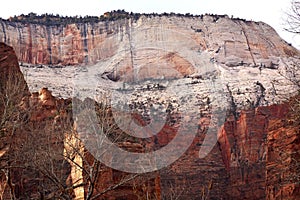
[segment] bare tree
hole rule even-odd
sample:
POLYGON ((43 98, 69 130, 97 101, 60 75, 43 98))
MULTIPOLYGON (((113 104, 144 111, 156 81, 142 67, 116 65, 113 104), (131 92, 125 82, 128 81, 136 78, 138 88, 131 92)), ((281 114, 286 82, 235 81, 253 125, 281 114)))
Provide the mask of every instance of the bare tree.
MULTIPOLYGON (((35 199, 102 199, 118 188, 134 180, 139 174, 118 173, 118 178, 112 178, 115 172, 101 163, 90 154, 84 146, 76 131, 74 131, 72 115, 72 106, 71 101, 65 103, 67 100, 60 102, 56 101, 54 108, 49 108, 49 105, 44 105, 39 102, 27 102, 26 113, 28 117, 20 119, 20 121, 11 121, 16 117, 6 118, 3 129, 7 129, 9 123, 17 124, 18 129, 10 136, 9 151, 5 153, 6 165, 1 166, 1 170, 5 173, 7 184, 10 194, 10 199, 28 198, 35 199), (54 114, 38 120, 35 116, 40 112, 45 113, 44 109, 51 110, 54 114), (104 175, 109 172, 108 177, 104 175)), ((96 111, 99 118, 99 127, 116 143, 119 139, 120 131, 115 123, 107 105, 102 103, 96 104, 96 111)), ((4 160, 3 156, 0 161, 4 160)), ((35 98, 40 99, 40 97, 35 98)))
POLYGON ((293 33, 300 34, 300 1, 298 0, 292 0, 291 2, 291 6, 289 10, 288 10, 286 14, 287 16, 286 22, 287 24, 287 28, 284 29, 287 31, 293 33))
MULTIPOLYGON (((19 74, 14 67, 7 67, 6 69, 4 68, 0 77, 1 78, 0 82, 0 162, 0 174, 3 178, 3 183, 11 188, 11 198, 14 199, 15 198, 12 180, 11 179, 11 161, 7 153, 11 148, 13 139, 15 135, 21 128, 27 119, 26 114, 21 110, 22 104, 22 100, 28 92, 27 84, 19 71, 19 74), (2 80, 7 80, 3 82, 1 82, 2 80)), ((0 200, 4 192, 4 186, 0 190, 0 200)))
MULTIPOLYGON (((276 163, 276 165, 269 168, 267 168, 267 189, 273 192, 268 193, 274 198, 286 198, 285 194, 281 192, 284 188, 293 184, 298 185, 300 181, 300 169, 299 154, 300 152, 297 144, 299 139, 300 111, 300 76, 299 69, 300 63, 299 54, 293 54, 287 63, 285 63, 285 67, 283 71, 279 72, 281 76, 288 80, 295 89, 299 91, 287 100, 289 105, 289 112, 287 116, 280 121, 286 121, 281 126, 285 131, 277 131, 276 138, 280 138, 280 142, 278 141, 272 142, 267 151, 267 162, 276 163), (295 140, 288 140, 294 136, 295 140), (286 144, 284 145, 279 145, 279 143, 286 144)), ((290 9, 286 13, 286 31, 299 35, 300 33, 300 0, 292 0, 290 9)), ((299 193, 295 193, 293 197, 299 196, 299 193)))
MULTIPOLYGON (((77 177, 73 177, 73 181, 81 186, 76 190, 81 191, 85 191, 85 199, 90 200, 99 199, 109 193, 115 190, 119 187, 133 180, 140 175, 136 174, 130 174, 119 172, 117 172, 110 168, 106 167, 98 160, 91 155, 84 146, 75 130, 73 133, 68 135, 68 138, 65 139, 65 157, 70 163, 78 173, 77 172, 77 177), (108 173, 109 180, 105 183, 103 181, 103 175, 108 173), (117 176, 114 173, 118 174, 118 178, 112 178, 117 176)), ((87 99, 81 104, 95 104, 95 110, 97 115, 97 119, 98 127, 105 135, 111 139, 112 143, 118 144, 119 141, 127 140, 123 137, 124 133, 120 130, 115 122, 110 108, 107 100, 105 99, 98 100, 98 103, 91 99, 87 99)), ((83 111, 84 118, 89 120, 89 113, 85 114, 83 111)))
MULTIPOLYGON (((280 75, 282 76, 292 84, 292 86, 299 90, 300 88, 300 75, 299 68, 300 60, 299 53, 296 49, 292 51, 286 51, 287 55, 289 56, 289 60, 287 61, 283 61, 285 66, 282 71, 279 71, 280 75)), ((291 0, 291 5, 289 9, 285 12, 285 27, 284 29, 289 32, 295 34, 300 34, 300 1, 298 0, 291 0)))
MULTIPOLYGON (((284 73, 279 73, 292 83, 294 87, 298 90, 298 95, 290 99, 290 119, 296 127, 300 125, 300 103, 299 99, 300 91, 300 69, 299 71, 300 63, 300 56, 290 59, 290 63, 286 63, 286 67, 284 73)), ((298 36, 300 33, 300 1, 298 0, 292 0, 290 9, 286 12, 286 22, 287 26, 285 29, 286 31, 297 34, 298 36)))

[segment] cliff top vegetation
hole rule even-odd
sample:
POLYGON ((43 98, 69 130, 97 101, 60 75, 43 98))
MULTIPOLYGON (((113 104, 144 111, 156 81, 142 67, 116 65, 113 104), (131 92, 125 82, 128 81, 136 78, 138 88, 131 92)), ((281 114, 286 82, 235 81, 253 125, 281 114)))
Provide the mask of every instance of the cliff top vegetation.
MULTIPOLYGON (((62 16, 58 14, 48 14, 48 13, 40 15, 32 12, 27 15, 23 14, 16 16, 11 17, 5 21, 24 23, 38 24, 52 26, 64 25, 68 24, 79 23, 96 23, 106 21, 115 21, 121 19, 131 19, 138 20, 141 16, 152 17, 158 16, 160 17, 165 16, 169 17, 173 16, 180 17, 192 17, 203 18, 204 15, 195 15, 188 13, 184 14, 178 13, 159 13, 161 14, 155 13, 139 13, 127 12, 124 10, 112 10, 114 11, 106 12, 100 16, 83 16, 85 17, 79 16, 62 16)), ((224 15, 204 14, 212 16, 217 20, 220 18, 227 17, 224 15)), ((230 17, 233 19, 240 20, 242 19, 230 17)))

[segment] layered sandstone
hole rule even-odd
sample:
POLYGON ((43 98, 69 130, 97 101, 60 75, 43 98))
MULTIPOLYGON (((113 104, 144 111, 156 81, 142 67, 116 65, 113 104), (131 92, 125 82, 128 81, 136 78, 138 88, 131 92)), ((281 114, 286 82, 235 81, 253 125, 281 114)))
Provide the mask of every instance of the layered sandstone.
MULTIPOLYGON (((35 64, 52 64, 48 67, 43 65, 23 68, 32 91, 42 86, 52 85, 53 93, 68 96, 74 95, 79 98, 94 97, 104 98, 100 95, 106 92, 112 96, 112 105, 118 115, 124 112, 119 105, 127 105, 133 112, 129 115, 139 125, 151 124, 153 116, 160 116, 159 110, 168 115, 163 126, 156 135, 146 140, 134 140, 126 138, 119 143, 119 147, 129 151, 139 152, 154 151, 163 148, 172 141, 183 122, 190 121, 195 128, 196 136, 187 151, 173 164, 156 172, 145 175, 143 184, 139 184, 139 179, 128 183, 106 193, 98 199, 132 199, 145 198, 152 195, 164 199, 274 199, 278 198, 297 199, 299 191, 296 179, 291 179, 299 174, 295 165, 298 160, 297 148, 298 141, 295 127, 286 127, 283 119, 287 118, 288 108, 287 104, 271 105, 281 102, 287 97, 295 94, 296 88, 292 81, 297 80, 299 73, 291 70, 299 61, 299 52, 281 39, 271 27, 263 23, 228 18, 227 16, 214 16, 206 15, 197 17, 155 16, 142 16, 138 19, 126 19, 88 24, 72 24, 57 26, 49 26, 2 21, 1 39, 15 46, 20 61, 35 64), (201 147, 210 145, 214 148, 203 158, 198 157, 201 147), (204 141, 210 134, 216 136, 217 140, 204 141), (84 64, 78 68, 59 67, 69 65, 84 64), (151 108, 155 108, 155 114, 151 113, 151 108), (65 82, 74 80, 73 85, 65 82)), ((61 100, 54 98, 47 89, 43 89, 38 93, 33 93, 26 105, 36 105, 29 119, 35 123, 46 122, 61 125, 58 120, 66 118, 67 105, 61 100)), ((98 191, 109 187, 128 174, 109 168, 103 167, 97 183, 98 191)), ((65 181, 75 181, 83 176, 83 172, 74 173, 74 166, 66 165, 65 181)), ((72 192, 81 198, 88 193, 86 187, 72 192)), ((28 194, 39 189, 23 185, 16 181, 28 194)), ((57 131, 56 126, 45 126, 50 130, 57 131)), ((93 156, 87 155, 88 162, 94 161, 93 156)), ((66 147, 59 146, 59 152, 66 147)))
MULTIPOLYGON (((29 93, 28 87, 23 75, 19 67, 18 60, 16 56, 15 52, 13 48, 1 42, 0 43, 0 56, 1 54, 0 61, 0 92, 3 93, 10 92, 10 93, 13 91, 6 91, 5 92, 6 88, 15 89, 13 92, 19 92, 21 97, 27 93, 29 93)), ((20 101, 20 99, 13 99, 16 101, 20 101)))
MULTIPOLYGON (((299 176, 300 172, 299 163, 299 125, 295 126, 293 115, 285 118, 273 118, 273 116, 270 116, 269 127, 268 125, 267 144, 268 144, 266 158, 267 162, 266 167, 266 197, 271 200, 276 199, 289 199, 293 200, 299 199, 300 195, 299 176)), ((291 100, 291 103, 299 102, 299 95, 291 100)))
MULTIPOLYGON (((218 62, 225 63, 230 66, 236 66, 240 64, 255 66, 261 66, 269 68, 276 68, 279 62, 278 58, 283 58, 300 54, 294 48, 280 38, 273 28, 262 22, 258 22, 235 19, 231 19, 227 16, 209 15, 191 17, 175 16, 142 15, 138 20, 131 17, 114 21, 106 21, 95 23, 77 23, 62 25, 48 25, 7 21, 1 19, 0 40, 14 47, 20 62, 36 64, 51 64, 74 65, 84 63, 94 63, 99 60, 109 57, 115 54, 120 47, 125 47, 123 57, 128 55, 134 59, 136 58, 135 53, 139 52, 141 53, 152 48, 155 51, 160 55, 164 56, 162 51, 166 51, 173 54, 173 58, 162 57, 162 59, 177 63, 182 62, 176 53, 177 49, 172 50, 170 46, 183 44, 196 51, 202 51, 207 50, 213 52, 218 62), (146 42, 149 46, 143 46, 146 42), (163 43, 158 44, 159 40, 163 43)), ((182 65, 189 65, 183 62, 182 65)), ((129 62, 129 67, 133 63, 129 62)))
MULTIPOLYGON (((282 102, 283 97, 292 95, 297 89, 288 78, 299 77, 299 72, 291 67, 299 64, 299 52, 280 38, 273 28, 262 22, 249 21, 238 19, 232 19, 227 16, 209 15, 191 17, 175 16, 142 15, 138 19, 130 18, 93 23, 76 23, 56 26, 28 23, 1 21, 0 38, 15 47, 18 57, 23 64, 22 70, 28 82, 31 91, 37 91, 44 86, 52 90, 54 95, 67 98, 73 96, 73 87, 81 87, 79 82, 97 81, 96 88, 83 88, 91 93, 95 90, 115 90, 123 87, 123 83, 153 79, 180 79, 180 83, 190 85, 195 97, 197 92, 209 86, 208 77, 219 80, 214 91, 224 92, 224 96, 231 96, 233 106, 240 109, 264 105, 269 105, 282 102), (82 65, 75 68, 64 65, 82 65), (33 64, 46 64, 44 65, 31 65, 33 64), (82 80, 74 82, 77 78, 82 80)), ((146 83, 145 88, 153 86, 146 83)))

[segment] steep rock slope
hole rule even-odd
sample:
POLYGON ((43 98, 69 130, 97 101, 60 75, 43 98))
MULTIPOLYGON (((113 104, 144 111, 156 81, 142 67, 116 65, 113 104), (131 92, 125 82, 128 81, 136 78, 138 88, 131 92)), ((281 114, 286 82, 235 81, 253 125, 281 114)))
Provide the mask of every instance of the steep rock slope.
MULTIPOLYGON (((267 148, 266 161, 267 159, 266 168, 266 194, 268 199, 299 199, 300 195, 300 187, 299 183, 300 175, 299 159, 300 161, 299 152, 299 124, 297 120, 295 125, 295 117, 300 115, 294 111, 292 115, 288 115, 287 117, 283 118, 275 118, 271 115, 269 121, 267 139, 267 148)), ((290 100, 290 103, 295 109, 295 105, 299 105, 299 95, 298 95, 290 100)))
POLYGON ((6 120, 12 120, 19 117, 19 105, 24 97, 29 95, 29 90, 27 84, 21 71, 19 67, 17 58, 13 49, 13 48, 3 43, 0 43, 0 114, 1 119, 0 124, 0 135, 4 136, 1 141, 0 149, 5 148, 7 143, 4 141, 8 138, 5 137, 10 135, 10 131, 6 126, 6 120))
MULTIPOLYGON (((297 137, 293 129, 288 130, 289 136, 284 135, 286 130, 283 123, 277 127, 275 122, 285 118, 288 110, 287 105, 267 106, 281 101, 286 97, 293 94, 296 89, 291 83, 286 73, 297 60, 299 52, 280 39, 273 29, 266 24, 241 20, 233 20, 225 16, 175 17, 142 16, 138 21, 130 19, 94 24, 73 24, 65 26, 45 27, 40 25, 3 22, 2 40, 15 43, 19 57, 23 62, 68 65, 66 64, 94 63, 77 68, 75 74, 75 87, 82 97, 99 92, 112 91, 113 95, 121 93, 132 92, 129 100, 122 96, 116 100, 126 100, 129 107, 140 113, 140 121, 147 123, 151 120, 150 109, 153 103, 170 108, 172 116, 177 114, 178 110, 186 110, 194 112, 180 112, 183 118, 190 118, 198 126, 197 135, 187 152, 176 162, 167 168, 159 171, 153 184, 162 198, 198 199, 207 197, 211 199, 261 199, 281 197, 293 199, 297 199, 297 184, 284 182, 277 185, 280 176, 272 177, 273 173, 280 174, 279 168, 284 167, 286 174, 298 173, 288 165, 274 167, 274 160, 281 159, 281 155, 272 153, 272 149, 277 148, 282 138, 287 146, 287 151, 297 152, 297 137), (223 112, 220 123, 224 124, 219 130, 214 129, 213 135, 218 135, 218 142, 204 159, 199 159, 199 150, 206 136, 206 123, 210 123, 213 115, 217 113, 219 108, 223 112), (57 39, 46 39, 49 34, 57 33, 57 39), (52 31, 52 33, 45 33, 43 27, 52 31), (98 84, 94 87, 95 82, 91 81, 95 77, 98 84), (22 37, 16 36, 16 30, 22 37), (90 81, 92 85, 84 85, 90 81), (28 35, 39 34, 34 37, 28 35), (35 38, 41 38, 38 42, 35 38)), ((173 137, 179 124, 175 117, 169 120, 173 125, 150 139, 147 150, 156 150, 165 146, 173 137)), ((105 179, 110 181, 120 176, 118 171, 109 169, 105 179)), ((133 199, 138 199, 132 190, 125 187, 121 189, 133 199)), ((37 76, 48 67, 36 68, 27 68, 33 71, 37 76)), ((111 192, 111 199, 118 199, 113 196, 120 195, 117 190, 111 192)), ((292 154, 287 156, 287 161, 296 159, 292 154)), ((55 77, 60 76, 54 68, 55 77)), ((52 84, 50 79, 46 84, 52 84)))
MULTIPOLYGON (((6 88, 9 87, 13 87, 10 84, 16 85, 20 88, 15 88, 15 90, 21 93, 20 97, 21 96, 27 93, 29 93, 28 87, 23 75, 19 67, 18 60, 16 56, 15 52, 12 47, 8 46, 0 41, 0 56, 1 54, 0 61, 0 89, 1 93, 4 93, 6 88)), ((16 101, 20 101, 20 99, 16 99, 16 101)))
MULTIPOLYGON (((28 82, 31 91, 37 91, 43 87, 48 87, 56 96, 69 97, 73 95, 74 78, 86 76, 85 81, 93 76, 101 87, 111 91, 121 87, 119 82, 130 82, 134 79, 142 80, 153 78, 182 79, 181 82, 187 84, 194 84, 194 91, 199 91, 203 86, 203 79, 207 79, 208 75, 221 81, 221 90, 232 96, 232 104, 238 108, 253 107, 260 105, 268 105, 280 102, 282 98, 293 94, 297 90, 289 78, 296 80, 300 72, 292 67, 298 65, 300 52, 280 38, 273 28, 262 22, 249 21, 238 19, 232 19, 227 16, 207 15, 194 17, 174 16, 141 15, 138 19, 130 18, 92 23, 77 23, 62 25, 45 25, 33 23, 10 22, 2 20, 0 30, 0 40, 7 42, 14 47, 19 59, 24 65, 22 69, 28 82), (82 65, 76 68, 65 67, 65 65, 82 65), (46 64, 31 67, 34 64, 46 64), (87 71, 91 72, 83 75, 87 71)), ((207 87, 206 82, 203 87, 207 87)))
POLYGON ((180 188, 183 184, 186 190, 176 193, 183 199, 189 198, 194 199, 205 197, 209 199, 276 199, 280 198, 289 199, 295 199, 299 198, 299 186, 296 180, 299 178, 299 168, 297 164, 300 158, 296 156, 299 151, 299 146, 296 144, 299 138, 296 128, 291 125, 283 124, 288 121, 288 110, 289 106, 286 104, 281 104, 242 111, 240 116, 236 121, 232 115, 219 130, 218 135, 218 143, 211 152, 205 159, 197 159, 199 148, 203 138, 202 134, 196 139, 184 156, 166 170, 161 171, 162 189, 163 194, 167 195, 171 190, 176 191, 181 191, 180 188), (278 153, 279 148, 283 154, 278 153))
POLYGON ((8 162, 7 153, 10 148, 10 138, 19 127, 14 122, 23 117, 20 106, 22 99, 30 95, 29 90, 27 84, 21 71, 19 67, 18 61, 15 53, 12 47, 8 46, 0 41, 0 161, 0 175, 1 179, 0 184, 0 198, 2 199, 4 191, 7 185, 7 171, 5 170, 8 162))
MULTIPOLYGON (((195 17, 171 16, 170 17, 153 15, 147 16, 142 15, 138 20, 132 18, 113 21, 107 21, 95 23, 80 23, 55 26, 16 22, 13 22, 1 20, 0 37, 0 41, 4 42, 14 47, 20 62, 39 64, 57 64, 70 65, 85 63, 93 63, 116 53, 118 48, 123 45, 132 48, 130 53, 144 50, 139 48, 139 43, 148 43, 150 49, 154 41, 166 41, 166 37, 169 43, 163 42, 161 50, 165 50, 170 51, 171 42, 175 44, 180 43, 197 51, 209 50, 215 52, 218 62, 234 66, 243 63, 249 65, 263 65, 267 67, 276 67, 279 62, 277 58, 282 57, 293 56, 299 54, 296 50, 280 38, 273 28, 262 22, 256 22, 237 19, 231 19, 227 16, 207 15, 195 17)), ((155 42, 153 47, 160 48, 155 42)))

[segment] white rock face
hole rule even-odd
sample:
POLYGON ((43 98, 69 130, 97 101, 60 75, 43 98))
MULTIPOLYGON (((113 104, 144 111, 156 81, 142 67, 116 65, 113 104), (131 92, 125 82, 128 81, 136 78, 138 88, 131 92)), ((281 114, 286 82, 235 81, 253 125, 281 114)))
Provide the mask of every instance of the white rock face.
POLYGON ((99 56, 97 63, 77 66, 69 66, 61 68, 51 68, 45 65, 41 68, 36 67, 21 67, 31 90, 35 91, 42 87, 48 87, 54 94, 65 98, 73 96, 97 98, 97 94, 121 95, 119 100, 126 99, 126 103, 141 110, 145 115, 149 114, 149 108, 142 108, 144 104, 151 105, 159 102, 167 104, 171 102, 173 108, 202 111, 212 107, 218 108, 222 107, 235 112, 236 110, 279 103, 295 93, 298 88, 290 80, 299 80, 299 71, 295 70, 295 66, 299 65, 299 52, 280 38, 273 28, 261 22, 256 22, 233 19, 225 16, 210 16, 206 15, 201 17, 160 17, 156 16, 148 17, 143 16, 137 21, 130 20, 110 22, 111 32, 101 36, 103 41, 99 43, 89 52, 90 56, 99 56), (130 95, 130 99, 122 95, 130 95), (161 100, 162 96, 167 100, 161 100))

